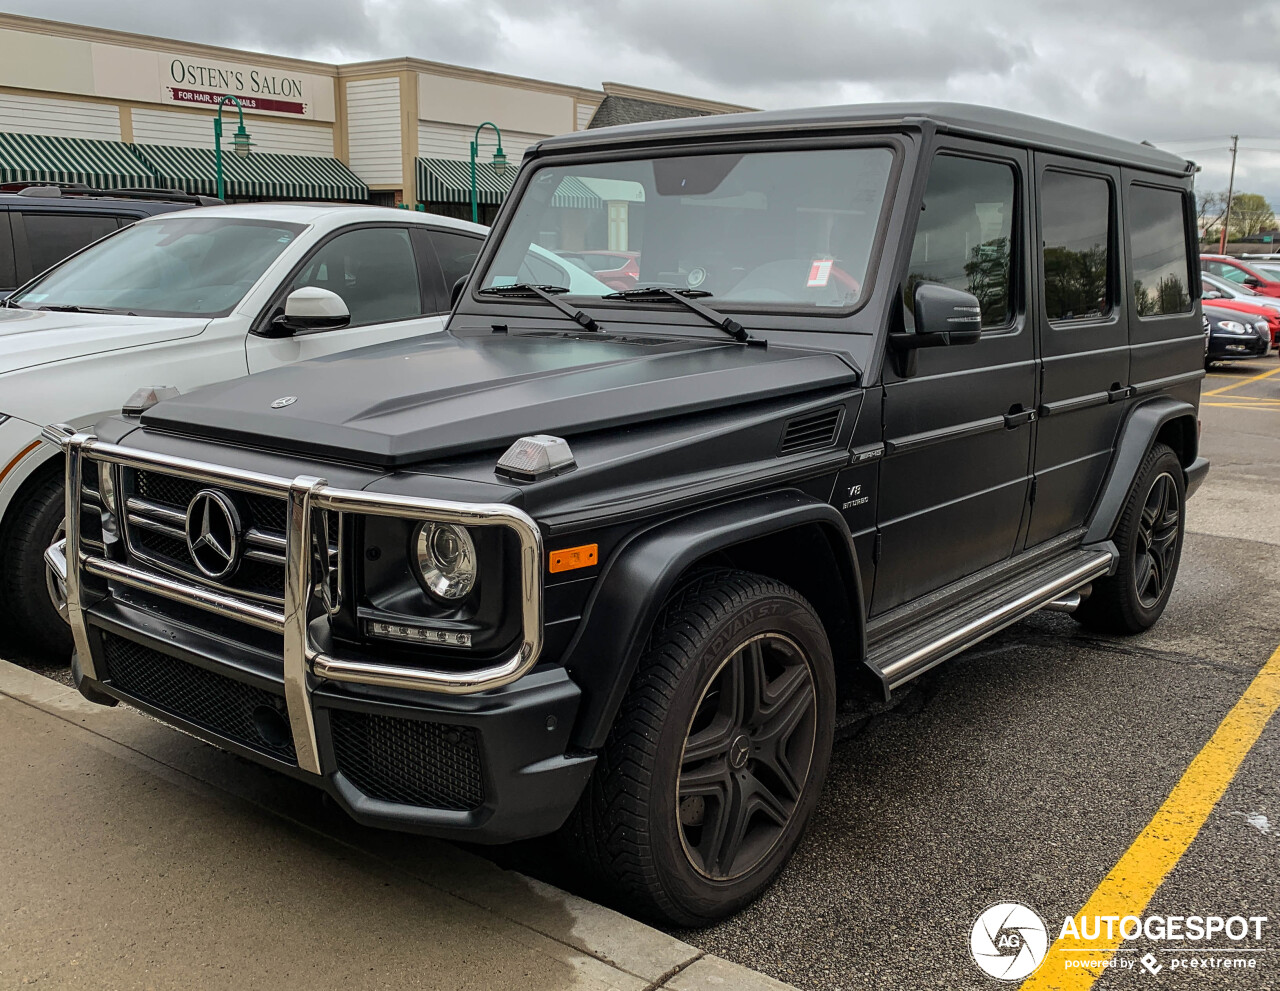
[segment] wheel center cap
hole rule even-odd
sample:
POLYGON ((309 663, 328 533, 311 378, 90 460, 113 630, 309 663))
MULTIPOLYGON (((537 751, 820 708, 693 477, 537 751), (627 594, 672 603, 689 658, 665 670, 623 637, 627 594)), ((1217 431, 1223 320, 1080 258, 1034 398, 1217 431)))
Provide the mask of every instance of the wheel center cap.
POLYGON ((746 734, 741 734, 733 740, 729 748, 728 757, 731 768, 740 769, 746 765, 751 749, 750 742, 746 734))

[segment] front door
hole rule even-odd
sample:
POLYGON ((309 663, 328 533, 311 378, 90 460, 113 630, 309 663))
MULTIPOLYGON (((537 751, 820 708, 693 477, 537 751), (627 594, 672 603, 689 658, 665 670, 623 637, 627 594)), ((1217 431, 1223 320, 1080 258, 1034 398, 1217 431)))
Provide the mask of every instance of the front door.
POLYGON ((1043 362, 1039 418, 1036 425, 1035 488, 1026 541, 1028 548, 1084 524, 1106 475, 1118 429, 1130 394, 1129 345, 1126 308, 1118 304, 1119 273, 1122 269, 1116 220, 1119 170, 1036 153, 1039 188, 1038 275, 1041 286, 1035 320, 1043 362))
POLYGON ((404 226, 378 225, 345 230, 330 237, 309 256, 268 306, 263 321, 269 321, 283 306, 288 293, 305 286, 316 286, 335 292, 344 300, 351 315, 350 325, 342 329, 282 338, 251 334, 246 344, 250 372, 356 348, 440 331, 445 323, 438 300, 438 267, 430 246, 424 244, 415 251, 414 232, 404 226))
POLYGON ((918 350, 914 375, 886 361, 884 379, 884 435, 886 450, 881 470, 878 503, 879 555, 871 612, 880 613, 1011 556, 1018 539, 1029 489, 1031 423, 1035 415, 1035 353, 1024 305, 1027 244, 1027 155, 1014 150, 997 152, 972 143, 949 140, 933 159, 904 284, 908 303, 915 284, 928 280, 972 292, 982 304, 983 336, 976 344, 918 350))

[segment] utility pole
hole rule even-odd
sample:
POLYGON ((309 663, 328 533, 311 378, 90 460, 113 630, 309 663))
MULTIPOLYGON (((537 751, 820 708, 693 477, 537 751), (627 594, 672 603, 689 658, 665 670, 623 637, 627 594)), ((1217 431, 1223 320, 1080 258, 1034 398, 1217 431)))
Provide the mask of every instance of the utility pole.
POLYGON ((1238 144, 1238 135, 1232 135, 1232 156, 1228 192, 1222 231, 1220 238, 1219 254, 1225 254, 1230 220, 1234 181, 1234 175, 1238 144))

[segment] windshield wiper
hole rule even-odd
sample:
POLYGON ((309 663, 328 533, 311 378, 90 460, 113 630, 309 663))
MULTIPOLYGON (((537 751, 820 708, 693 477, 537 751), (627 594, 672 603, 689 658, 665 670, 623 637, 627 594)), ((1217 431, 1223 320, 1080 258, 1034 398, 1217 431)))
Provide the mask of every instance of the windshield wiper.
POLYGON ((651 286, 616 292, 604 295, 602 299, 641 300, 654 300, 671 299, 681 304, 711 324, 726 332, 740 343, 758 343, 741 324, 709 307, 697 302, 698 298, 710 297, 712 293, 703 290, 685 289, 678 290, 660 286, 651 286))
POLYGON ((32 307, 34 309, 46 311, 80 313, 103 314, 119 313, 119 310, 110 308, 92 307, 81 306, 72 304, 54 304, 32 307))
POLYGON ((557 294, 569 292, 567 288, 559 286, 518 283, 512 285, 488 287, 477 291, 481 294, 517 298, 538 298, 558 309, 576 323, 590 331, 601 332, 601 327, 591 316, 557 298, 557 294))

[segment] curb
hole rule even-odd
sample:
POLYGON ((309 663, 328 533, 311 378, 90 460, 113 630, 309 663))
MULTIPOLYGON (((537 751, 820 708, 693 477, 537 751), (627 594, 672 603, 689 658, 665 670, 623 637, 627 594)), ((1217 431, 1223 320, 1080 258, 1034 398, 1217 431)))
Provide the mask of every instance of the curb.
POLYGON ((87 701, 76 691, 15 664, 0 659, 0 694, 98 736, 113 753, 176 786, 246 803, 344 846, 346 851, 377 860, 416 881, 471 904, 524 933, 515 937, 572 963, 584 973, 614 988, 638 991, 794 991, 790 985, 710 954, 624 915, 515 872, 442 841, 364 829, 342 814, 318 815, 313 790, 303 784, 294 789, 283 786, 279 775, 241 760, 164 725, 125 705, 108 708, 87 701), (571 918, 571 926, 548 930, 547 918, 571 918))

